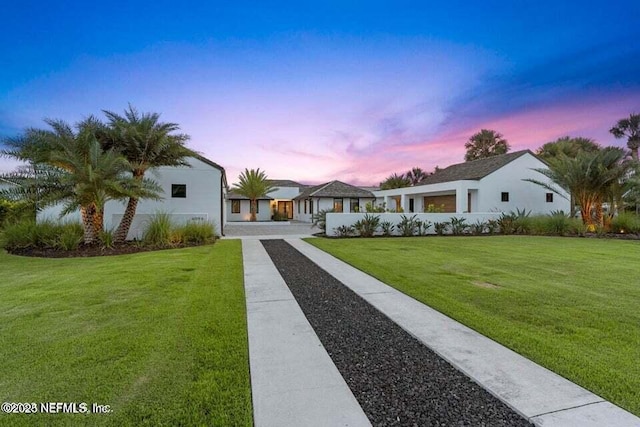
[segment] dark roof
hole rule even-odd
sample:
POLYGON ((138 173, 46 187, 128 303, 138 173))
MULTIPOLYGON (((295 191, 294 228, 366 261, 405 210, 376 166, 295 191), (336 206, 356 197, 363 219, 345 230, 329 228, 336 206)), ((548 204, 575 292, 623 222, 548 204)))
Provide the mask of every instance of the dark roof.
POLYGON ((294 200, 306 199, 312 197, 324 197, 331 198, 335 197, 344 198, 375 198, 374 194, 367 190, 364 190, 358 187, 347 184, 340 181, 335 180, 330 182, 319 185, 306 188, 303 192, 294 198, 294 200))
POLYGON ((266 180, 272 185, 275 187, 303 187, 305 186, 297 182, 290 180, 270 179, 266 180))
MULTIPOLYGON (((239 194, 235 192, 229 192, 227 195, 227 199, 232 199, 249 200, 249 198, 243 195, 239 194)), ((258 198, 258 200, 274 200, 273 198, 267 195, 268 196, 263 196, 258 198)))
POLYGON ((479 180, 501 168, 516 159, 528 153, 535 156, 530 150, 516 151, 518 152, 509 153, 452 165, 436 173, 425 178, 416 185, 424 185, 464 180, 479 180))

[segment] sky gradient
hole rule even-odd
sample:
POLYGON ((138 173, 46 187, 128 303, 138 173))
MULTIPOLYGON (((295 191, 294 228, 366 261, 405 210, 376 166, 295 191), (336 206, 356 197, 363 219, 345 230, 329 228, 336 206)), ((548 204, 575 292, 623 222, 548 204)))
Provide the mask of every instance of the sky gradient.
MULTIPOLYGON (((624 140, 615 140, 607 131, 617 120, 640 110, 640 2, 527 2, 521 1, 447 2, 446 6, 425 5, 420 2, 327 2, 322 5, 300 2, 261 2, 224 5, 211 2, 183 3, 160 1, 150 6, 145 2, 49 5, 27 1, 3 7, 4 20, 0 40, 0 136, 14 136, 27 127, 44 127, 43 118, 60 118, 72 123, 104 109, 121 113, 129 102, 141 111, 159 112, 163 121, 178 123, 191 138, 189 146, 226 168, 230 183, 244 167, 265 169, 269 177, 316 183, 337 179, 364 185, 377 184, 388 175, 418 166, 426 170, 463 161, 465 141, 482 127, 500 131, 515 149, 532 149, 564 135, 592 137, 604 145, 625 145, 624 140)), ((0 171, 10 170, 15 164, 0 158, 0 171)))

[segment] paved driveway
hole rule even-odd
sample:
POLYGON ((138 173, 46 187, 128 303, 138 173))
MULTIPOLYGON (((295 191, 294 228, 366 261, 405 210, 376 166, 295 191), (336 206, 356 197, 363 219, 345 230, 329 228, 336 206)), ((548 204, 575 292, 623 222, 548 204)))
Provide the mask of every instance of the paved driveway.
POLYGON ((243 222, 233 222, 225 224, 224 230, 225 238, 240 238, 244 239, 259 238, 278 238, 301 237, 307 237, 321 231, 316 227, 312 227, 311 223, 293 222, 288 223, 268 222, 257 222, 253 223, 243 222))

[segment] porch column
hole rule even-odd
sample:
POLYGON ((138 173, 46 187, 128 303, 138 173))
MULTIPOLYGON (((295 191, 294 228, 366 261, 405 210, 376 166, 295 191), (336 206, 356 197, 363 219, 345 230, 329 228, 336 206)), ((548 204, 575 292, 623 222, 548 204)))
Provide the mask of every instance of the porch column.
POLYGON ((390 203, 391 199, 390 196, 386 195, 385 195, 383 199, 383 204, 384 202, 385 209, 390 209, 390 203))
POLYGON ((409 210, 407 199, 405 194, 403 192, 400 196, 400 206, 403 212, 408 212, 409 210))
POLYGON ((459 185, 456 189, 456 213, 464 213, 467 209, 467 199, 468 187, 459 185))

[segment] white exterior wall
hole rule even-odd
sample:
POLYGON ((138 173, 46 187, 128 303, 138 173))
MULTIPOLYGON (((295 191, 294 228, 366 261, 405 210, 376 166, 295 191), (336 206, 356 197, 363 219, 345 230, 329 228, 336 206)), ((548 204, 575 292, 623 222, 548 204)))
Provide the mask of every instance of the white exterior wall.
MULTIPOLYGON (((172 219, 180 223, 198 219, 213 222, 216 227, 216 232, 220 233, 224 219, 222 209, 222 171, 210 165, 195 158, 188 158, 191 167, 161 167, 149 172, 144 176, 157 182, 163 190, 163 199, 158 201, 148 200, 140 200, 136 210, 136 214, 129 233, 128 239, 141 238, 147 222, 156 212, 165 212, 171 215, 172 219), (186 198, 171 198, 171 184, 186 184, 186 198)), ((110 201, 106 203, 104 217, 105 229, 114 231, 120 222, 126 206, 126 201, 110 201)), ((47 218, 57 220, 62 209, 61 205, 55 205, 38 213, 37 219, 41 220, 47 218)), ((74 212, 61 219, 80 221, 79 212, 74 212)))
POLYGON ((532 169, 547 167, 544 163, 532 155, 527 153, 480 180, 464 180, 388 190, 375 191, 377 206, 386 203, 386 209, 395 209, 394 197, 401 197, 403 211, 409 213, 409 199, 414 197, 414 212, 419 213, 423 211, 423 196, 449 195, 456 194, 456 213, 465 213, 468 208, 468 194, 471 193, 471 213, 500 212, 507 212, 525 209, 533 214, 546 214, 556 210, 570 211, 570 200, 554 193, 552 203, 546 203, 546 195, 549 191, 538 185, 523 179, 534 179, 544 182, 549 182, 544 176, 532 169), (501 192, 509 192, 509 202, 501 202, 501 192))
POLYGON ((566 198, 554 193, 552 203, 546 203, 546 194, 550 191, 532 182, 523 181, 526 179, 533 179, 544 182, 549 182, 545 176, 532 169, 547 168, 545 164, 530 154, 525 154, 479 181, 479 202, 478 206, 480 212, 499 211, 507 212, 525 209, 533 214, 547 214, 554 210, 562 210, 567 213, 570 211, 570 201, 566 198), (509 202, 501 202, 501 192, 509 192, 509 202))
MULTIPOLYGON (((452 217, 461 218, 465 218, 468 225, 474 224, 478 221, 487 221, 491 219, 498 219, 502 213, 494 212, 487 213, 473 213, 467 214, 445 213, 427 213, 413 214, 391 213, 375 213, 369 215, 375 215, 380 217, 380 221, 388 221, 395 225, 399 223, 403 215, 409 217, 416 216, 416 219, 433 223, 438 222, 449 222, 452 217)), ((326 234, 329 236, 336 236, 335 229, 343 225, 348 226, 352 225, 366 215, 365 213, 350 213, 346 214, 330 213, 326 215, 326 234)), ((436 234, 433 225, 428 229, 427 234, 436 234)), ((396 225, 396 231, 395 229, 393 235, 399 235, 396 225)), ((379 230, 377 234, 382 234, 379 230)))
MULTIPOLYGON (((232 213, 232 199, 228 199, 226 203, 227 218, 227 222, 243 221, 245 222, 250 220, 250 200, 240 200, 240 213, 232 213)), ((270 200, 258 200, 258 212, 256 216, 257 221, 270 221, 272 214, 270 204, 270 200)))

